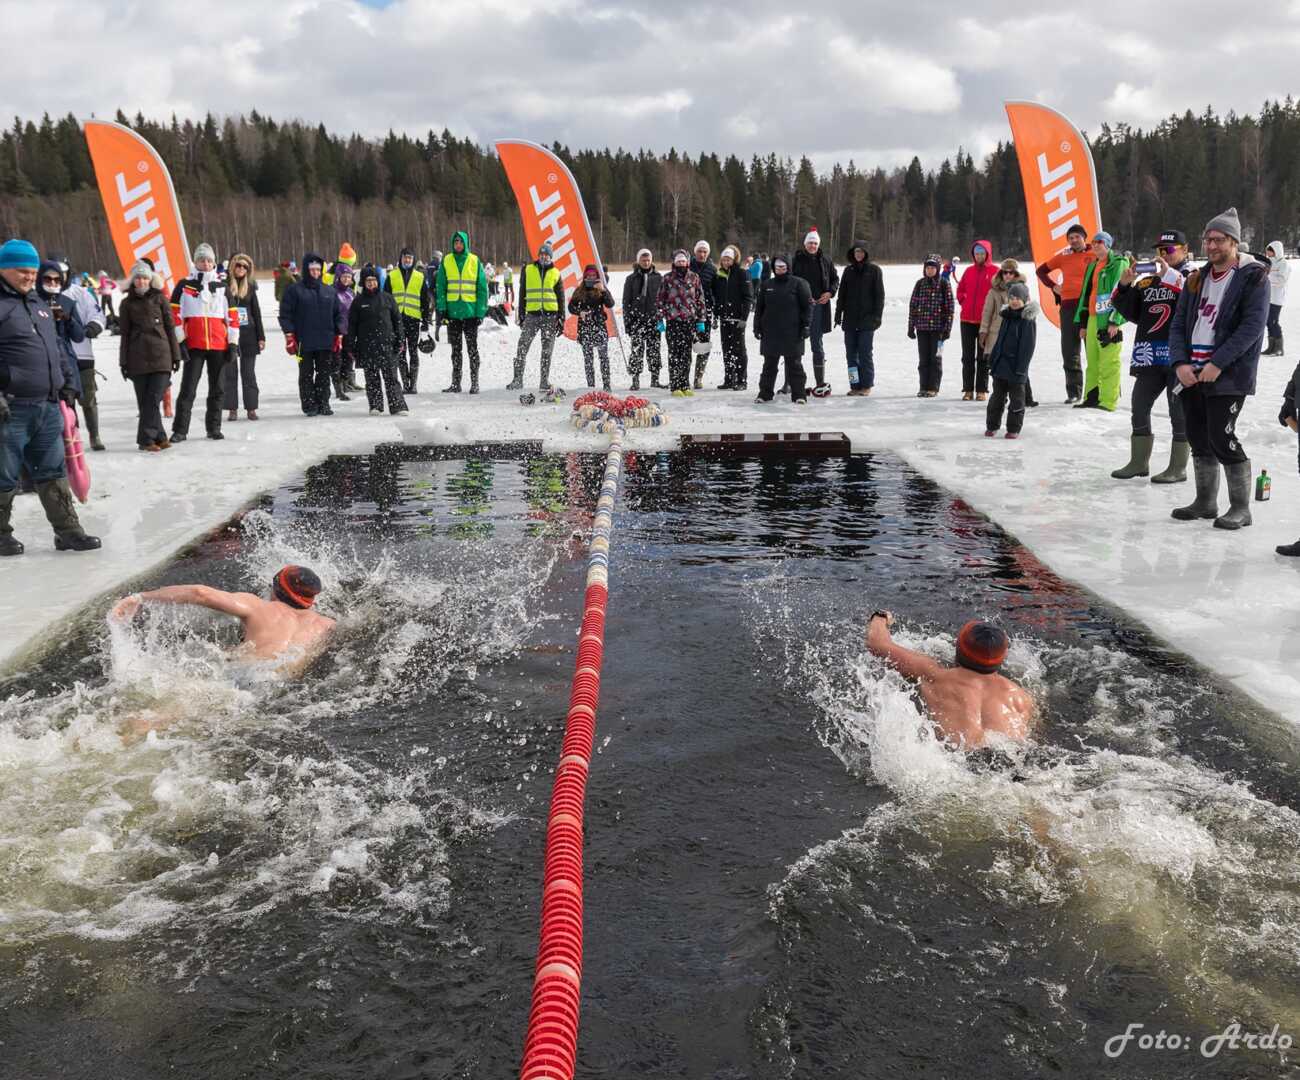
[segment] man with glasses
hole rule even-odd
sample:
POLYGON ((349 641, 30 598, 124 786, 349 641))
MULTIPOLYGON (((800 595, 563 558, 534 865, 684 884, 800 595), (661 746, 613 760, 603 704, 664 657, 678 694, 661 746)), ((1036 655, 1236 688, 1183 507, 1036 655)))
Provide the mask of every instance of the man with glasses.
POLYGON ((1242 262, 1239 256, 1241 229, 1236 208, 1230 208, 1207 223, 1202 239, 1209 264, 1191 273, 1179 297, 1170 334, 1170 359, 1179 382, 1192 453, 1196 493, 1194 502, 1171 512, 1176 520, 1214 519, 1214 527, 1234 530, 1251 524, 1250 501, 1252 466, 1236 436, 1235 426, 1246 396, 1253 395, 1270 300, 1267 265, 1256 261, 1242 262), (1218 516, 1219 468, 1222 464, 1227 481, 1230 509, 1218 516))
POLYGON ((1039 265, 1036 270, 1039 280, 1054 292, 1059 306, 1059 323, 1061 330, 1061 351, 1067 390, 1066 404, 1074 404, 1081 400, 1083 391, 1083 372, 1080 361, 1080 338, 1075 327, 1075 321, 1085 270, 1094 257, 1088 247, 1086 229, 1076 221, 1067 231, 1068 248, 1039 265), (1061 274, 1059 282, 1054 276, 1055 272, 1061 274))
POLYGON ((1086 266, 1081 289, 1081 301, 1075 314, 1075 324, 1083 342, 1087 362, 1083 398, 1074 408, 1099 408, 1113 412, 1119 400, 1123 318, 1113 307, 1112 294, 1129 262, 1113 250, 1113 237, 1105 231, 1099 231, 1092 239, 1092 261, 1086 266))

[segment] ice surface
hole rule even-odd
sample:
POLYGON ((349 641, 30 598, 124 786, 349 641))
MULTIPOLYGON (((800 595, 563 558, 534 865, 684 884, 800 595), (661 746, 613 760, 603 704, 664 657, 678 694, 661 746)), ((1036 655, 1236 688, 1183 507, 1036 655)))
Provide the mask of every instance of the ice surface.
MULTIPOLYGON (((918 267, 885 267, 886 311, 876 342, 876 390, 871 398, 847 398, 843 339, 837 331, 827 337, 827 371, 837 396, 802 406, 753 404, 759 364, 751 335, 750 393, 715 392, 722 375, 719 351, 711 356, 705 391, 688 400, 651 390, 672 418, 666 428, 628 431, 628 450, 672 449, 682 433, 826 430, 847 432, 856 449, 890 449, 997 521, 1061 575, 1086 586, 1147 624, 1153 631, 1293 720, 1300 720, 1300 618, 1293 601, 1300 561, 1275 556, 1274 545, 1300 537, 1300 482, 1296 469, 1297 438, 1275 421, 1281 394, 1295 364, 1294 358, 1262 358, 1257 396, 1248 400, 1238 430, 1255 466, 1273 476, 1273 501, 1251 504, 1256 524, 1238 534, 1169 519, 1170 508, 1192 500, 1192 484, 1153 486, 1147 480, 1115 481, 1108 474, 1127 460, 1130 380, 1125 375, 1120 409, 1114 414, 1065 408, 1057 330, 1044 320, 1031 373, 1041 407, 1029 411, 1020 441, 985 440, 982 404, 960 402, 960 342, 946 345, 942 397, 916 399, 916 351, 906 336, 906 304, 918 267)), ((80 510, 85 527, 104 538, 104 550, 89 554, 55 553, 37 500, 23 496, 15 503, 14 528, 29 550, 20 558, 0 560, 0 655, 11 663, 23 646, 92 597, 112 591, 229 516, 249 500, 333 453, 367 452, 381 441, 460 443, 483 439, 541 439, 548 450, 597 449, 605 438, 578 432, 568 425, 568 404, 520 406, 517 394, 502 389, 509 380, 517 331, 485 323, 480 333, 483 393, 477 398, 440 394, 450 378, 446 340, 422 362, 421 389, 404 421, 368 416, 363 394, 336 405, 334 418, 305 419, 296 404, 296 365, 284 353, 266 283, 268 346, 259 361, 263 420, 225 423, 222 443, 203 439, 201 389, 190 441, 162 454, 140 454, 134 448, 135 406, 130 386, 118 374, 116 337, 98 339, 102 433, 110 451, 89 455, 93 479, 90 503, 80 510)), ((583 382, 580 350, 560 340, 552 380, 573 392, 583 382)), ((1168 460, 1168 427, 1163 402, 1157 406, 1154 472, 1168 460)), ((1300 304, 1292 303, 1281 316, 1288 339, 1300 343, 1300 304)), ((616 344, 612 343, 616 388, 628 387, 616 344)), ((525 382, 534 389, 539 368, 535 343, 525 382)))

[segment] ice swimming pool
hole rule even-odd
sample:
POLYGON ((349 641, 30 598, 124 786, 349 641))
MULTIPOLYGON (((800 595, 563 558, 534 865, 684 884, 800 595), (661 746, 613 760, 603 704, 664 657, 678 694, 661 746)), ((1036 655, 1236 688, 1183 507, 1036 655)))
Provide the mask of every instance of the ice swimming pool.
MULTIPOLYGON (((1288 1066, 1274 1053, 1103 1055, 1104 1042, 1133 1022, 1201 1038, 1238 1019, 1250 1030, 1300 1030, 1300 826, 1296 744, 1287 726, 1045 568, 1005 533, 893 458, 711 460, 629 453, 616 518, 602 691, 587 808, 586 959, 578 1076, 781 1077, 951 1075, 1273 1076, 1288 1066), (903 684, 862 655, 863 617, 881 605, 898 611, 906 642, 950 655, 952 630, 972 614, 997 618, 1015 638, 1011 665, 1045 703, 1038 749, 1010 769, 989 769, 937 745, 903 684)), ((256 589, 285 560, 316 567, 342 630, 305 684, 281 686, 226 664, 205 620, 169 614, 112 636, 90 615, 68 645, 6 687, 0 711, 0 963, 0 1040, 18 1075, 154 1077, 176 1069, 204 1076, 502 1076, 516 1071, 531 987, 545 806, 567 698, 583 577, 582 547, 602 469, 599 455, 450 459, 391 451, 327 461, 151 579, 256 589), (171 721, 160 737, 123 746, 118 724, 150 709, 171 721)))

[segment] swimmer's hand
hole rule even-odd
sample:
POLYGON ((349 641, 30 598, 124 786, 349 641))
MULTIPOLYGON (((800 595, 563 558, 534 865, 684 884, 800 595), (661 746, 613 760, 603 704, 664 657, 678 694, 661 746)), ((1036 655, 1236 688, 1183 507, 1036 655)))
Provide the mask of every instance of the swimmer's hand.
POLYGON ((138 592, 123 598, 114 606, 109 615, 110 621, 121 622, 127 621, 139 611, 142 605, 142 596, 138 592))
POLYGON ((877 618, 883 618, 887 628, 891 628, 894 622, 894 617, 893 613, 887 610, 879 609, 872 613, 869 619, 869 627, 871 622, 877 618))

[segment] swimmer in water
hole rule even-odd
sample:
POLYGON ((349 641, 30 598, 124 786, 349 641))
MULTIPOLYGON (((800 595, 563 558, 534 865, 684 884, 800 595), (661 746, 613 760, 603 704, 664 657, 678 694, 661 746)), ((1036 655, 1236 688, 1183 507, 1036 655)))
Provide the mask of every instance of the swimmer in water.
POLYGON ((242 623, 243 639, 240 656, 261 660, 290 660, 280 671, 286 675, 298 674, 335 626, 335 621, 311 610, 322 587, 319 577, 309 568, 290 565, 279 570, 272 580, 272 599, 267 600, 250 593, 232 593, 201 585, 170 586, 125 597, 112 610, 109 617, 115 621, 125 621, 135 614, 144 602, 194 605, 237 617, 242 623))
POLYGON ((922 700, 943 737, 966 750, 984 746, 990 733, 1014 740, 1026 740, 1034 713, 1034 701, 1026 690, 997 672, 1007 654, 1008 638, 1003 631, 985 622, 969 621, 959 632, 956 645, 957 667, 948 667, 925 654, 896 645, 889 632, 895 617, 888 611, 875 611, 869 620, 865 644, 871 653, 886 660, 905 677, 917 681, 922 700))

